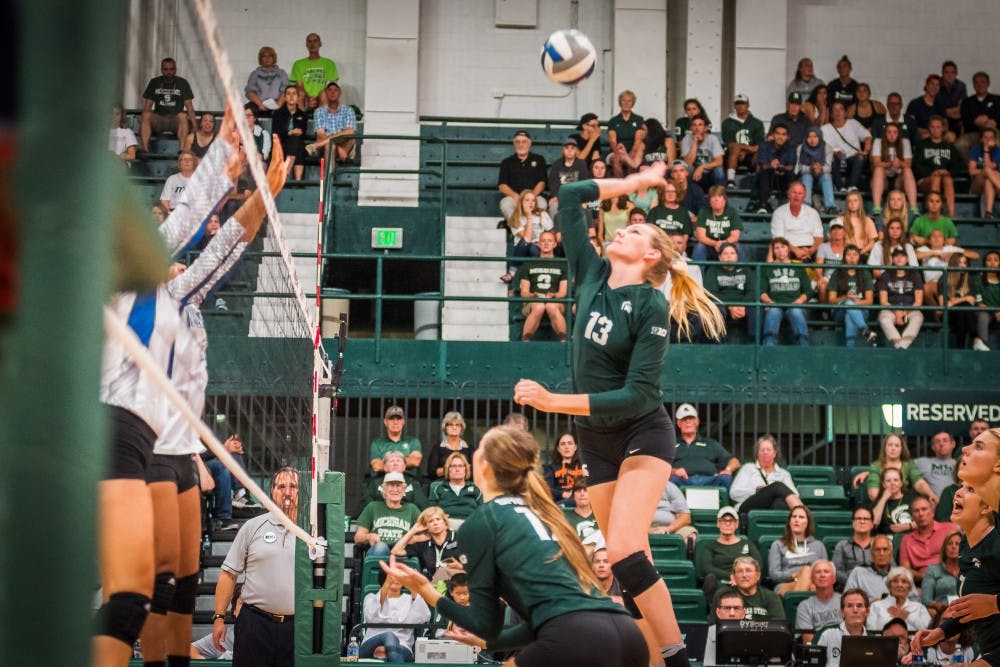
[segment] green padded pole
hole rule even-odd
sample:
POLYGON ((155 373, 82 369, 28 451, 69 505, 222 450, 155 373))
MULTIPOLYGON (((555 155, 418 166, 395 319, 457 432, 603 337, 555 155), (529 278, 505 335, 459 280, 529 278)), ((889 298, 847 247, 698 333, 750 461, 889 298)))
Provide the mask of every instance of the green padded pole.
POLYGON ((105 461, 105 414, 98 402, 102 337, 101 307, 109 292, 113 206, 124 179, 112 176, 107 148, 109 109, 119 77, 124 4, 121 0, 42 1, 17 3, 20 13, 20 124, 15 186, 21 253, 21 303, 13 322, 2 375, 4 417, 0 432, 0 610, 3 664, 78 667, 89 664, 91 624, 90 604, 95 590, 95 484, 105 461))

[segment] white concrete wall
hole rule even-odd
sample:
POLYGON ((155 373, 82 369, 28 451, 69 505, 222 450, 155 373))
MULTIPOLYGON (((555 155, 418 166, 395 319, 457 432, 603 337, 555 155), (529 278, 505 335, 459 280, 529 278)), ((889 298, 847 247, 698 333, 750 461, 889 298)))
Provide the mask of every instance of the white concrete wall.
MULTIPOLYGON (((785 16, 787 11, 787 0, 756 0, 752 3, 738 2, 736 7, 734 56, 734 95, 742 93, 750 96, 751 112, 766 123, 776 114, 785 111, 784 100, 787 33, 785 22, 775 18, 785 16)), ((731 107, 722 110, 722 118, 726 117, 732 111, 731 107)))
POLYGON ((722 114, 721 103, 721 86, 723 47, 722 43, 723 23, 723 0, 690 0, 687 9, 687 44, 685 89, 684 98, 696 98, 702 103, 714 128, 721 129, 721 120, 728 112, 722 114))
MULTIPOLYGON (((637 101, 635 111, 645 117, 656 118, 669 127, 666 117, 667 93, 666 68, 667 46, 667 0, 614 0, 614 80, 615 100, 619 91, 629 89, 636 93, 637 101)), ((614 113, 618 110, 615 102, 614 113)))

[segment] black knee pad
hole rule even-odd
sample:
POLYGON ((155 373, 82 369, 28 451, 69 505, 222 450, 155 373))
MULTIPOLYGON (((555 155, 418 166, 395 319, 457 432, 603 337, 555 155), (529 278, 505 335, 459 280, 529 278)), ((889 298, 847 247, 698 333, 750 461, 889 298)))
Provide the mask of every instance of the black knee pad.
POLYGON ((612 565, 611 570, 623 589, 635 597, 640 595, 660 581, 661 577, 644 552, 638 551, 612 565))
POLYGON ((198 579, 198 574, 196 573, 177 579, 173 597, 168 609, 172 613, 192 615, 195 609, 197 593, 198 579))
POLYGON ((644 617, 636 604, 631 594, 626 591, 622 590, 622 602, 627 611, 636 619, 641 619, 644 617))
POLYGON ((176 581, 173 572, 165 572, 156 574, 154 586, 154 590, 150 606, 150 612, 157 614, 166 614, 172 602, 175 593, 176 585, 176 581))
POLYGON ((148 596, 136 593, 121 592, 111 595, 108 601, 98 611, 96 617, 98 624, 98 632, 103 635, 109 636, 122 642, 132 647, 139 636, 149 611, 150 600, 148 596))

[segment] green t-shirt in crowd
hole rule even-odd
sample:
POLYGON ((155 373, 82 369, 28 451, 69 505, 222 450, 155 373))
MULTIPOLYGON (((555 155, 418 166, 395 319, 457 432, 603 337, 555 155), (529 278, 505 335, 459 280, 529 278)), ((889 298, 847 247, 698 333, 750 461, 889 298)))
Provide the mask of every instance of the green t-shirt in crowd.
POLYGON ((391 508, 383 501, 374 501, 366 505, 357 519, 358 526, 366 528, 369 532, 377 534, 381 541, 391 546, 405 535, 412 527, 419 517, 420 511, 416 505, 404 502, 400 508, 391 508))
POLYGON ((693 232, 690 213, 683 205, 673 209, 670 209, 662 205, 658 205, 650 210, 647 214, 647 222, 656 225, 669 234, 674 233, 680 233, 690 236, 693 232))
POLYGON ((742 230, 743 226, 738 211, 728 204, 720 215, 715 215, 709 207, 702 208, 698 215, 696 226, 705 229, 708 238, 718 241, 727 239, 733 230, 742 230))
POLYGON ((811 283, 804 267, 796 266, 784 266, 782 267, 762 267, 762 292, 767 294, 770 299, 779 305, 790 304, 803 295, 808 295, 811 289, 811 283))

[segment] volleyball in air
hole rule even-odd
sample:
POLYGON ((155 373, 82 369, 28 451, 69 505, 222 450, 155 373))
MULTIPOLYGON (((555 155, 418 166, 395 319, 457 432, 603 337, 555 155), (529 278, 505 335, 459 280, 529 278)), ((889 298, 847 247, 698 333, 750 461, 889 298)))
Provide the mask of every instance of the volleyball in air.
POLYGON ((597 56, 594 46, 586 35, 575 29, 562 29, 551 34, 544 45, 541 55, 541 65, 546 76, 554 82, 569 86, 575 85, 589 77, 595 69, 597 56))

